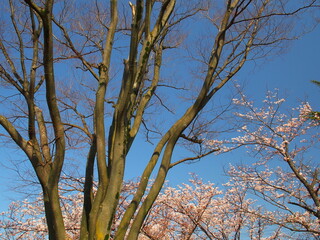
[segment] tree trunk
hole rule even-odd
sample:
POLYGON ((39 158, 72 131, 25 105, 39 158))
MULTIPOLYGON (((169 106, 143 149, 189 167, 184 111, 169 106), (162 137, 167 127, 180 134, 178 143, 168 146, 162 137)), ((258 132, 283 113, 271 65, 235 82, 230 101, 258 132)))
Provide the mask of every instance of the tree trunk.
POLYGON ((43 187, 43 197, 45 210, 45 214, 48 228, 49 236, 49 240, 65 240, 66 235, 65 234, 65 230, 63 218, 59 200, 58 188, 55 186, 53 187, 43 187))

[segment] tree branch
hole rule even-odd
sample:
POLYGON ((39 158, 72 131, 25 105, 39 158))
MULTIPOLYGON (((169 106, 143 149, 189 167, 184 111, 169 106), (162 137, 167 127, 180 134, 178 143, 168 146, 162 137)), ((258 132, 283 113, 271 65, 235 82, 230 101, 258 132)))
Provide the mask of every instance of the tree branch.
POLYGON ((220 150, 220 148, 216 148, 218 149, 214 149, 206 153, 193 157, 185 158, 170 164, 169 168, 171 168, 181 163, 189 161, 197 160, 209 155, 220 150))

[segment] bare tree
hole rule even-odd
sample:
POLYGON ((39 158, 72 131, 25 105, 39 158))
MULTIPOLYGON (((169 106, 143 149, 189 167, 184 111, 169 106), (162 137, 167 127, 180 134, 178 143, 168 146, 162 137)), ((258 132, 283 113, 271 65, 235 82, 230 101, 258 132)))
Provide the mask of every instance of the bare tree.
MULTIPOLYGON (((81 227, 81 239, 136 239, 151 207, 160 192, 170 168, 188 160, 198 159, 215 151, 216 149, 176 162, 172 162, 172 154, 180 138, 187 140, 191 144, 201 144, 192 130, 202 110, 219 90, 242 69, 245 63, 252 58, 262 57, 290 37, 288 25, 296 15, 318 6, 318 0, 308 1, 304 3, 266 0, 228 0, 214 4, 204 1, 182 1, 170 0, 158 1, 150 0, 125 3, 112 0, 107 4, 97 1, 93 3, 79 2, 73 5, 68 1, 18 1, 8 0, 10 12, 6 20, 11 21, 12 36, 3 33, 0 40, 1 56, 0 75, 5 85, 14 91, 14 96, 8 100, 20 99, 27 108, 22 110, 22 115, 17 114, 12 119, 1 114, 0 123, 13 141, 24 151, 31 163, 42 187, 49 235, 49 239, 65 239, 65 229, 58 194, 58 185, 71 133, 78 130, 83 132, 79 135, 82 142, 89 142, 85 177, 83 217, 81 227), (204 51, 199 47, 199 56, 194 52, 191 57, 197 60, 199 68, 197 87, 189 90, 192 101, 181 116, 175 115, 169 127, 163 131, 143 172, 136 192, 121 221, 118 230, 114 233, 111 228, 119 200, 120 192, 123 181, 127 155, 142 125, 147 131, 158 132, 146 123, 146 112, 156 101, 166 109, 170 110, 158 93, 161 86, 171 86, 160 78, 160 72, 166 50, 177 48, 184 38, 176 33, 183 22, 195 15, 210 31, 210 51, 204 51), (92 111, 89 115, 83 113, 83 107, 79 107, 73 96, 68 100, 58 99, 57 66, 62 62, 69 69, 82 69, 84 78, 91 78, 86 86, 92 93, 87 95, 83 93, 92 111), (115 77, 114 66, 120 62, 117 58, 123 59, 122 78, 115 77), (95 196, 92 191, 95 161, 97 166, 98 187, 95 196), (156 177, 149 191, 146 190, 152 172, 156 172, 156 177), (15 120, 26 124, 19 127, 15 120), (40 93, 42 90, 46 95, 45 100, 40 93), (78 9, 80 14, 76 15, 78 9)), ((166 67, 164 73, 170 70, 166 67)))

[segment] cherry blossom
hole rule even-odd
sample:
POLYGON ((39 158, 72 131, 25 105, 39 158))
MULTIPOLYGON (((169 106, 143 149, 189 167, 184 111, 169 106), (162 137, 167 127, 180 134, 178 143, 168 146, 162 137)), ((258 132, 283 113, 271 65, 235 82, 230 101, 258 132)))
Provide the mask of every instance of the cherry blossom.
MULTIPOLYGON (((139 240, 156 239, 160 240, 183 239, 255 239, 300 239, 293 234, 284 230, 285 228, 276 224, 280 221, 284 223, 293 223, 299 219, 302 224, 310 224, 310 229, 316 227, 316 223, 311 219, 309 215, 297 212, 291 215, 282 216, 277 212, 269 211, 248 195, 249 188, 247 181, 237 181, 234 176, 225 184, 220 189, 210 182, 206 182, 192 174, 189 182, 175 187, 170 187, 168 182, 164 190, 159 196, 148 215, 139 235, 139 240)), ((0 223, 1 231, 0 239, 46 239, 47 231, 41 197, 37 197, 33 202, 27 200, 19 202, 13 202, 7 212, 3 212, 0 223)), ((61 187, 61 195, 64 217, 66 221, 66 230, 69 240, 79 239, 79 234, 83 200, 81 192, 71 191, 72 187, 70 178, 68 184, 69 188, 61 187)), ((121 218, 137 185, 137 181, 129 181, 124 185, 120 198, 120 208, 113 224, 113 231, 117 229, 121 218)), ((254 185, 257 192, 266 186, 261 183, 254 185)), ((231 165, 230 171, 235 172, 240 171, 231 165)), ((265 170, 265 174, 270 176, 273 174, 265 170)), ((79 181, 72 186, 76 188, 79 181)), ((256 180, 252 174, 252 180, 256 180)), ((284 197, 278 195, 279 199, 284 197)))
POLYGON ((244 184, 247 189, 261 200, 266 206, 277 209, 268 215, 265 211, 261 217, 270 221, 291 231, 304 232, 308 232, 315 237, 320 235, 320 227, 319 222, 320 216, 319 205, 320 207, 319 188, 319 164, 311 152, 316 150, 316 146, 320 140, 318 131, 319 121, 309 117, 313 110, 308 102, 303 103, 286 114, 280 111, 285 101, 283 98, 279 98, 277 93, 273 93, 269 92, 261 107, 256 107, 257 104, 248 101, 243 94, 240 99, 234 99, 234 103, 239 106, 239 112, 236 112, 237 122, 241 123, 238 127, 238 136, 223 140, 208 140, 208 145, 216 148, 222 145, 220 153, 227 152, 242 146, 246 147, 251 156, 260 158, 252 165, 231 166, 228 173, 231 177, 231 182, 244 184))

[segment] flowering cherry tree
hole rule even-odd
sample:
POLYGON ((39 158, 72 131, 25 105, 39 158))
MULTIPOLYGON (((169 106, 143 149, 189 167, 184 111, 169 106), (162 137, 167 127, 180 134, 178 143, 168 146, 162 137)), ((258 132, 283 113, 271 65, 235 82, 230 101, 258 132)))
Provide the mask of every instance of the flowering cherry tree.
POLYGON ((239 239, 243 236, 245 238, 258 239, 264 237, 264 239, 278 239, 284 234, 280 231, 276 231, 273 235, 268 232, 271 222, 265 220, 259 216, 260 209, 256 208, 253 200, 246 198, 246 189, 241 186, 236 186, 228 187, 221 191, 210 182, 206 183, 194 176, 188 184, 184 184, 175 188, 167 187, 157 200, 141 232, 150 239, 239 239))
POLYGON ((285 114, 280 110, 285 101, 276 94, 269 92, 266 98, 263 102, 263 106, 259 108, 254 105, 253 102, 249 102, 243 94, 240 99, 234 99, 234 103, 240 107, 240 111, 235 114, 241 124, 238 128, 239 136, 235 137, 230 140, 222 141, 208 141, 213 146, 222 145, 220 152, 227 152, 233 149, 245 146, 248 148, 248 152, 255 157, 260 157, 260 160, 255 162, 252 166, 246 165, 236 166, 232 166, 228 172, 231 177, 230 185, 240 183, 274 209, 276 210, 267 214, 265 211, 261 217, 292 231, 301 232, 307 232, 319 237, 320 233, 320 228, 319 221, 320 217, 319 178, 319 164, 314 156, 310 156, 310 151, 314 150, 319 140, 319 119, 313 119, 309 117, 313 111, 308 102, 303 103, 298 107, 291 110, 289 114, 285 114))
MULTIPOLYGON (((270 216, 274 213, 257 205, 255 200, 248 198, 248 190, 246 185, 232 180, 224 185, 222 190, 218 189, 213 183, 203 181, 193 174, 188 183, 175 187, 167 187, 160 194, 147 217, 138 237, 142 240, 153 239, 163 240, 176 239, 262 239, 268 240, 275 239, 302 239, 283 231, 283 226, 276 226, 270 216)), ((11 203, 8 212, 3 212, 0 224, 0 239, 24 239, 28 240, 39 239, 46 239, 48 235, 41 197, 37 197, 34 201, 25 200, 11 203)), ((83 198, 81 193, 77 191, 74 183, 69 180, 67 190, 64 185, 60 190, 64 217, 66 221, 67 240, 74 240, 79 239, 83 198), (71 193, 73 186, 75 191, 71 193)), ((112 228, 115 232, 135 190, 138 182, 130 181, 123 186, 120 198, 119 213, 116 217, 112 228)), ((301 236, 310 236, 306 234, 301 236)))

